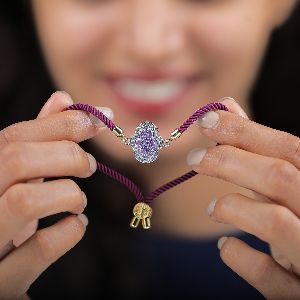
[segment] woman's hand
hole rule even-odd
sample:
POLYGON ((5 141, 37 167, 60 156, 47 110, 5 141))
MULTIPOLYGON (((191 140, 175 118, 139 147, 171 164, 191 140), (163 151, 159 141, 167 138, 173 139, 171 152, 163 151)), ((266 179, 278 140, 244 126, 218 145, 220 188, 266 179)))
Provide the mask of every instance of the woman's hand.
POLYGON ((105 128, 104 124, 94 118, 90 118, 88 113, 81 111, 62 111, 73 103, 69 95, 61 92, 56 92, 49 99, 43 107, 37 119, 14 124, 0 131, 0 293, 0 299, 15 299, 24 296, 32 283, 46 268, 78 243, 84 235, 87 219, 82 213, 86 205, 86 199, 85 195, 74 181, 69 179, 62 179, 43 182, 45 177, 73 176, 84 178, 91 176, 96 171, 96 162, 94 157, 82 149, 77 143, 101 133, 105 128), (69 211, 74 214, 64 218, 52 226, 36 231, 38 219, 61 212, 69 211))
POLYGON ((201 132, 209 138, 222 144, 204 149, 193 149, 188 156, 188 163, 193 166, 193 169, 201 174, 212 176, 228 181, 253 191, 253 198, 237 193, 226 194, 217 200, 213 200, 208 207, 208 212, 214 221, 231 224, 269 243, 271 247, 273 257, 254 249, 242 241, 234 237, 223 237, 219 239, 218 244, 222 260, 233 270, 246 280, 264 295, 267 299, 300 299, 300 170, 300 139, 288 133, 264 126, 248 119, 245 113, 240 116, 234 112, 241 113, 241 109, 233 99, 227 99, 221 102, 228 107, 231 112, 227 112, 220 110, 208 112, 199 122, 201 128, 201 132))

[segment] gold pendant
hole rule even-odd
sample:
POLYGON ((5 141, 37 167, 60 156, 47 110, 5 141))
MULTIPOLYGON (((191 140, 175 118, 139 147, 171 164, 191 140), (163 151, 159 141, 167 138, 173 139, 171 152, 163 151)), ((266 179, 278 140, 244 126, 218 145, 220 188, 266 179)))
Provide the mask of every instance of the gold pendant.
POLYGON ((130 226, 133 228, 137 228, 140 222, 141 219, 142 221, 142 225, 144 229, 149 229, 151 228, 151 224, 150 219, 152 215, 152 208, 147 204, 143 202, 139 202, 134 206, 133 211, 134 216, 131 221, 130 226))

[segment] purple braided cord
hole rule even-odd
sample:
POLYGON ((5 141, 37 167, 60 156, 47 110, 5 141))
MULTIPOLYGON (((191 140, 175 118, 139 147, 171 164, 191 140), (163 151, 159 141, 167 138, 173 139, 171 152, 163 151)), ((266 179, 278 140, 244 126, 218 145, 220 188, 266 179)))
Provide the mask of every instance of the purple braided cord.
POLYGON ((144 202, 149 203, 149 204, 156 198, 161 194, 166 191, 177 185, 182 183, 187 180, 198 174, 196 171, 192 170, 179 177, 170 181, 162 186, 158 188, 154 191, 148 196, 146 198, 144 202))
POLYGON ((206 112, 213 110, 223 110, 228 111, 228 108, 223 104, 219 102, 214 102, 216 103, 209 103, 200 108, 196 111, 179 127, 179 131, 182 133, 199 118, 203 116, 206 112))
MULTIPOLYGON (((133 193, 135 197, 138 202, 145 202, 151 204, 154 199, 164 192, 180 184, 198 174, 196 171, 192 170, 179 177, 168 182, 149 194, 145 199, 140 190, 130 179, 113 169, 97 161, 97 169, 101 172, 110 177, 118 181, 124 185, 133 193)), ((228 111, 228 108, 222 103, 217 102, 215 103, 209 103, 205 105, 199 109, 192 115, 179 127, 179 131, 182 133, 188 129, 195 121, 209 111, 218 109, 228 111)), ((116 126, 115 124, 100 111, 94 107, 87 104, 78 103, 69 106, 66 110, 83 110, 88 112, 92 114, 99 119, 112 131, 116 126)), ((221 145, 218 142, 217 145, 221 145)))
POLYGON ((127 187, 135 196, 138 202, 143 201, 144 198, 140 190, 131 180, 120 173, 105 165, 99 162, 97 162, 97 169, 103 173, 115 179, 127 187))
POLYGON ((112 131, 116 126, 110 119, 105 116, 102 112, 98 110, 94 107, 88 104, 77 103, 72 105, 71 105, 65 110, 83 110, 88 112, 92 114, 99 119, 112 131))

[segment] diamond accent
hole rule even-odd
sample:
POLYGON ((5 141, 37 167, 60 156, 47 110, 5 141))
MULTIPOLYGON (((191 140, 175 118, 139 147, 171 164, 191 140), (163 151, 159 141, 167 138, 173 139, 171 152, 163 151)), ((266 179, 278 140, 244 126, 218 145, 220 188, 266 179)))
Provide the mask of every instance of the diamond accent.
POLYGON ((136 128, 135 133, 130 140, 130 145, 134 152, 135 157, 139 162, 146 163, 150 163, 156 160, 158 156, 160 149, 164 147, 168 146, 168 142, 160 136, 158 129, 155 124, 149 121, 144 121, 136 128))

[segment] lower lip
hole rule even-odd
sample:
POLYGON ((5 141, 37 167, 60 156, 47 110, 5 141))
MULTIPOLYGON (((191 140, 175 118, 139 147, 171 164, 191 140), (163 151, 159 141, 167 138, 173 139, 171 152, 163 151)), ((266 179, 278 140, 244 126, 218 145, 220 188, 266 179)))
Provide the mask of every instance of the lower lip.
POLYGON ((185 100, 187 96, 191 90, 195 85, 196 81, 195 79, 188 81, 185 87, 176 95, 164 100, 160 103, 151 103, 147 102, 142 99, 136 100, 138 99, 132 99, 125 96, 118 90, 114 86, 114 80, 107 80, 108 85, 110 89, 113 93, 118 102, 126 109, 133 111, 141 115, 148 116, 158 115, 175 108, 177 106, 184 100, 185 100))

